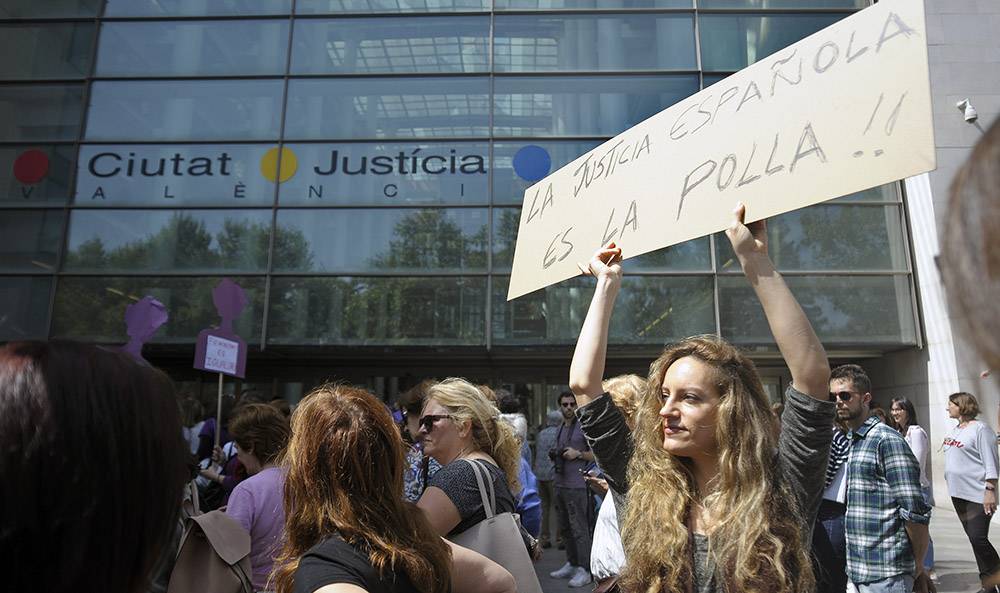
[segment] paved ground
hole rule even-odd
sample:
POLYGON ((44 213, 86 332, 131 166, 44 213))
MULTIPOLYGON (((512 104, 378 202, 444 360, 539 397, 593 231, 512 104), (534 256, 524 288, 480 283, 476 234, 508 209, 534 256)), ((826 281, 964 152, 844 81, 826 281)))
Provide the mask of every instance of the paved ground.
MULTIPOLYGON (((935 507, 931 527, 931 536, 935 543, 935 568, 940 578, 938 593, 976 593, 979 589, 978 573, 969 542, 952 507, 940 507, 935 507)), ((542 559, 536 566, 542 588, 545 593, 589 593, 591 586, 575 589, 568 588, 568 580, 551 579, 548 574, 560 567, 565 561, 565 553, 554 548, 546 549, 542 559)), ((1000 548, 1000 526, 992 526, 990 535, 995 547, 1000 548)))

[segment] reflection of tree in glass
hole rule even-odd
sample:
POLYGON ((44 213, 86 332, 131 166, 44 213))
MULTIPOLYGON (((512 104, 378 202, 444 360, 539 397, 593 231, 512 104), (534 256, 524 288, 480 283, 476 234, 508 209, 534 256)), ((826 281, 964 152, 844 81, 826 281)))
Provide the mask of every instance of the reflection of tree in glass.
MULTIPOLYGON (((237 218, 227 219, 214 238, 204 223, 189 213, 177 213, 155 234, 108 250, 99 236, 86 241, 67 254, 67 267, 77 270, 91 269, 155 274, 162 271, 205 272, 248 271, 261 272, 266 269, 271 226, 237 218)), ((219 280, 218 276, 201 278, 144 277, 69 278, 59 281, 53 329, 57 335, 118 342, 124 334, 122 315, 125 306, 149 293, 165 304, 171 317, 157 338, 170 340, 194 338, 200 330, 218 321, 210 293, 219 280)), ((280 229, 274 240, 275 257, 295 265, 297 269, 307 270, 313 266, 306 237, 298 230, 280 229)), ((237 331, 251 342, 258 340, 263 312, 263 279, 242 278, 237 280, 246 290, 251 300, 250 309, 237 323, 237 331)))
MULTIPOLYGON (((891 219, 898 216, 898 209, 868 206, 823 205, 806 208, 774 217, 768 221, 769 249, 772 258, 779 270, 890 270, 896 258, 890 250, 892 245, 902 245, 902 235, 890 236, 900 225, 891 223, 891 219)), ((724 235, 718 234, 717 239, 720 267, 727 270, 738 270, 739 266, 724 235)))
POLYGON ((494 259, 494 266, 510 267, 512 265, 521 213, 521 209, 498 209, 493 211, 495 219, 494 228, 494 251, 496 255, 494 259))
MULTIPOLYGON (((464 278, 353 277, 334 278, 275 279, 271 297, 271 334, 276 342, 403 344, 422 343, 479 343, 484 331, 484 281, 464 278)), ((367 267, 386 271, 431 270, 463 271, 470 269, 485 270, 488 230, 484 224, 473 233, 464 233, 460 225, 443 210, 427 209, 406 214, 393 228, 393 238, 384 252, 369 259, 367 267)))
POLYGON ((374 256, 370 261, 370 266, 381 269, 445 269, 456 270, 486 266, 487 229, 484 225, 473 234, 466 235, 458 224, 442 209, 427 209, 414 212, 403 217, 394 227, 393 238, 389 243, 387 252, 374 256))
POLYGON ((355 277, 339 278, 274 279, 271 298, 270 337, 277 343, 361 344, 481 343, 484 329, 484 280, 468 278, 420 278, 355 277))
MULTIPOLYGON (((239 218, 228 218, 224 221, 222 229, 215 237, 207 229, 205 222, 185 211, 174 214, 164 226, 150 236, 107 250, 101 238, 95 237, 83 243, 68 254, 67 265, 75 269, 116 269, 132 271, 236 271, 261 272, 266 269, 270 235, 270 224, 263 224, 239 218)), ((275 257, 277 261, 287 262, 296 269, 309 270, 313 265, 307 239, 299 230, 280 228, 275 238, 275 257)))

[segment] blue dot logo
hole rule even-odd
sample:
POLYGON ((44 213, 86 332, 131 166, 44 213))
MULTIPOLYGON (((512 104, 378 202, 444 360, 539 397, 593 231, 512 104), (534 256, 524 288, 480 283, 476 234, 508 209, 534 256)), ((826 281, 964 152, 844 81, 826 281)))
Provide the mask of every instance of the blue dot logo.
POLYGON ((543 179, 550 172, 551 166, 551 158, 546 149, 536 145, 526 145, 518 150, 513 157, 513 167, 516 174, 526 181, 533 182, 543 179))

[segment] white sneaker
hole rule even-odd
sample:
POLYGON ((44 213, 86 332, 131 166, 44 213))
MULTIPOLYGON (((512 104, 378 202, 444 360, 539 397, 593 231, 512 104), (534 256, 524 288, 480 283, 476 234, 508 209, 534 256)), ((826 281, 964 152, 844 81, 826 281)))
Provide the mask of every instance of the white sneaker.
POLYGON ((581 567, 576 567, 572 578, 568 584, 571 588, 582 587, 591 583, 592 581, 592 576, 587 570, 581 567))
POLYGON ((570 578, 575 575, 576 567, 572 566, 568 561, 562 567, 557 570, 550 573, 550 577, 560 579, 566 579, 570 578))

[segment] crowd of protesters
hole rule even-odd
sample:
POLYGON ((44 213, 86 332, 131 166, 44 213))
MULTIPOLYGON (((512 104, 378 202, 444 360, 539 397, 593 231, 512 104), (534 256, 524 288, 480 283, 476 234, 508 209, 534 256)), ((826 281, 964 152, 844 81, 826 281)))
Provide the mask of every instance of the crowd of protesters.
MULTIPOLYGON (((533 593, 540 590, 532 561, 554 544, 566 563, 550 575, 599 592, 845 592, 850 585, 865 593, 935 590, 934 553, 928 530, 934 503, 926 466, 930 441, 907 397, 892 398, 888 409, 877 404, 866 369, 852 363, 831 368, 823 345, 768 255, 765 223, 744 224, 745 208, 738 206, 727 234, 792 377, 780 406, 770 401, 755 366, 745 354, 717 336, 695 336, 670 345, 649 367, 648 376, 605 377, 609 327, 623 279, 622 251, 611 242, 580 269, 596 278, 596 288, 569 367, 569 389, 559 395, 531 450, 529 425, 516 396, 459 378, 426 379, 387 403, 363 388, 338 384, 320 386, 292 407, 249 392, 217 404, 177 395, 167 375, 117 350, 68 342, 13 342, 0 348, 0 557, 5 587, 15 591, 139 593, 170 585, 188 557, 178 553, 199 513, 221 507, 213 520, 234 525, 248 546, 248 590, 284 593, 533 593)), ((1000 315, 989 295, 1000 289, 994 267, 1000 227, 1000 124, 994 124, 959 174, 952 189, 942 271, 957 311, 965 316, 978 355, 993 369, 1000 365, 1000 315)), ((948 493, 970 543, 984 591, 997 591, 1000 558, 987 537, 997 506, 998 446, 973 393, 952 393, 946 411, 956 425, 942 444, 948 493)), ((210 540, 224 558, 240 547, 210 540)))

